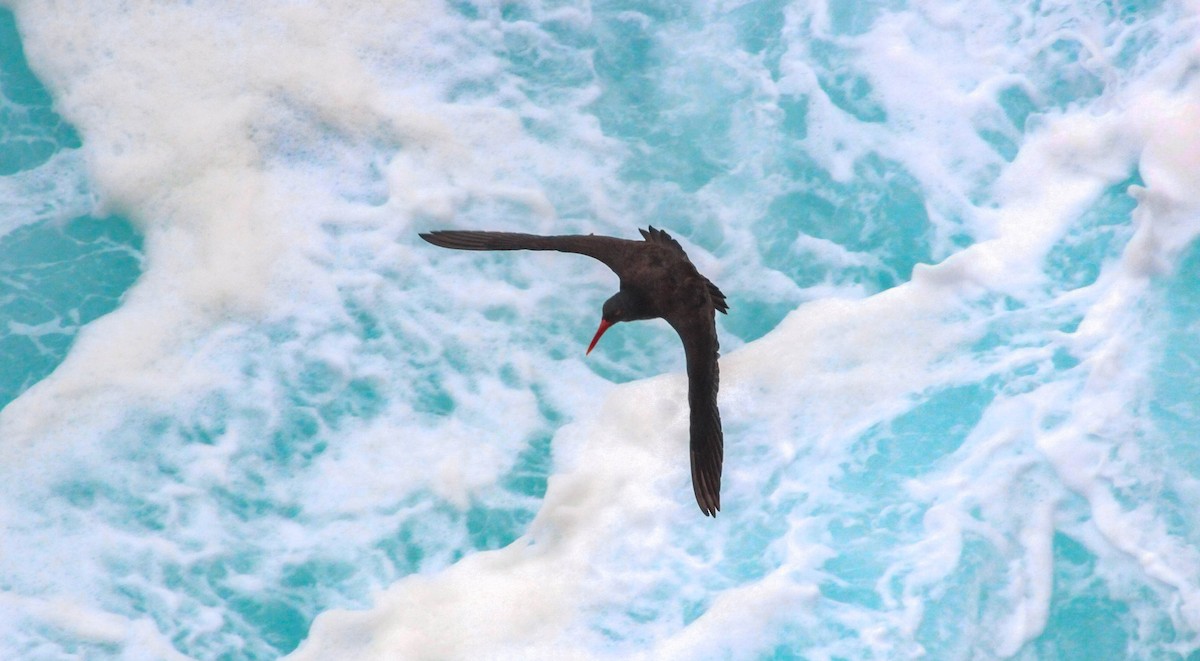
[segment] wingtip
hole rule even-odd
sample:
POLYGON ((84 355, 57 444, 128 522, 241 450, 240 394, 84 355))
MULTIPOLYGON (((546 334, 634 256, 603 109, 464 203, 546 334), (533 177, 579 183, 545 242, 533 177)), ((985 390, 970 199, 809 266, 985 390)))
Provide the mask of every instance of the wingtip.
POLYGON ((708 476, 701 474, 695 474, 693 477, 693 486, 696 498, 697 505, 705 516, 715 517, 720 508, 719 475, 717 479, 717 484, 714 490, 709 482, 708 476))

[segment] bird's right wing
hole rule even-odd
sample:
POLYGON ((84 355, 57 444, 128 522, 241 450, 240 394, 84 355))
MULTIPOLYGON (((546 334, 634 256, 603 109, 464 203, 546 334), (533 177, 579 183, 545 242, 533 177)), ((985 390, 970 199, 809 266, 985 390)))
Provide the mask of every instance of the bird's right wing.
POLYGON ((683 318, 667 319, 679 334, 684 345, 689 385, 688 396, 690 415, 690 455, 693 486, 698 505, 704 514, 715 517, 720 508, 720 490, 723 460, 723 435, 717 400, 719 380, 718 351, 719 347, 714 320, 710 311, 708 314, 693 314, 683 318))
POLYGON ((629 252, 629 248, 639 242, 611 237, 590 235, 569 235, 549 236, 504 232, 439 230, 420 234, 421 238, 434 245, 452 249, 481 251, 496 250, 526 250, 555 251, 582 254, 598 260, 620 275, 624 265, 624 258, 629 252))

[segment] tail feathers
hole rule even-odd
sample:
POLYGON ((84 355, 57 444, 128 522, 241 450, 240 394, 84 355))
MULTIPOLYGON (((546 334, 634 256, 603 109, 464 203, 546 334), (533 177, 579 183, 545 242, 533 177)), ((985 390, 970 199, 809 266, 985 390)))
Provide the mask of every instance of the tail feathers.
POLYGON ((729 309, 725 295, 721 292, 717 286, 710 281, 707 282, 710 298, 715 309, 722 313, 727 314, 729 309))

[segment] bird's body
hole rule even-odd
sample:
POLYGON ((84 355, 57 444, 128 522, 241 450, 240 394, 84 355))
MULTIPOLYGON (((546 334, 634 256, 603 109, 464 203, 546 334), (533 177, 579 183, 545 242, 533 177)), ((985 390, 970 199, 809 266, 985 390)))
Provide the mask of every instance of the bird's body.
POLYGON ((616 322, 663 318, 677 331, 684 345, 689 380, 690 446, 693 486, 700 510, 713 517, 720 508, 719 492, 723 458, 723 438, 717 402, 719 378, 715 312, 727 313, 728 307, 721 291, 697 271, 679 244, 665 232, 651 227, 641 231, 644 241, 592 235, 544 236, 502 232, 466 231, 436 231, 419 235, 427 241, 442 247, 465 250, 551 250, 588 255, 607 265, 620 277, 620 291, 605 302, 600 327, 588 348, 589 352, 609 326, 616 322))

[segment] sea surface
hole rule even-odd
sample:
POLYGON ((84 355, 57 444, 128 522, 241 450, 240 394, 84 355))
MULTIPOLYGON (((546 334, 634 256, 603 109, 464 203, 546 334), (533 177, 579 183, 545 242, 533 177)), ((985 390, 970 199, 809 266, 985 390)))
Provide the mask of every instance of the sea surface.
POLYGON ((0 659, 812 659, 1200 659, 1200 7, 1196 0, 499 0, 298 1, 0 0, 0 659), (617 278, 589 258, 552 253, 464 253, 435 248, 416 235, 437 228, 634 237, 648 224, 670 232, 728 297, 731 313, 719 319, 725 458, 722 510, 714 520, 699 513, 690 487, 685 367, 679 340, 663 321, 619 325, 583 355, 617 278))

